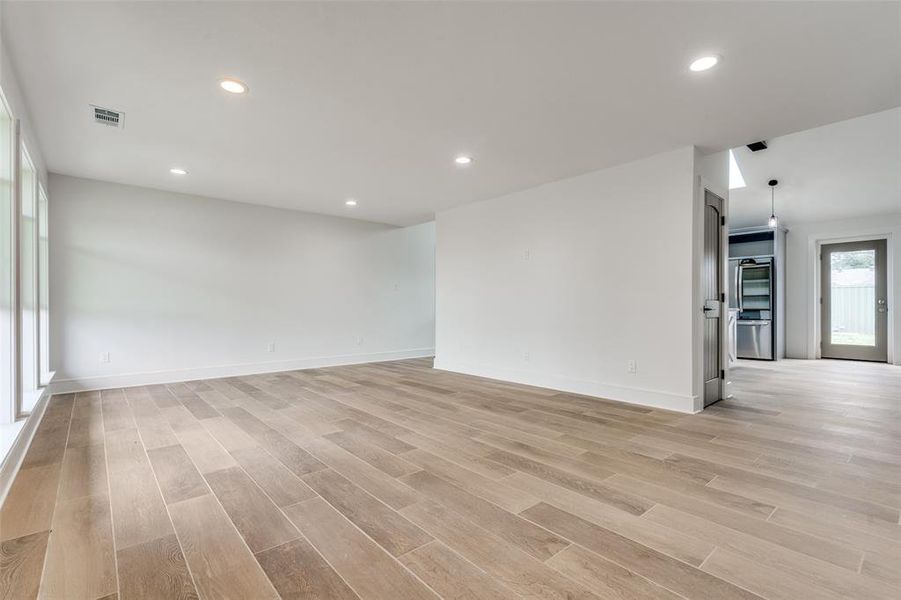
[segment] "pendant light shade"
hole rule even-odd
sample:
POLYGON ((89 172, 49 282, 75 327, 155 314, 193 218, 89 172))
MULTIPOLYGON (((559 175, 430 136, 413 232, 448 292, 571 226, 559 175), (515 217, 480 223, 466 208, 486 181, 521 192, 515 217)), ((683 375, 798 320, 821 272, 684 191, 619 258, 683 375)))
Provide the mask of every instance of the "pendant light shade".
POLYGON ((775 214, 775 200, 774 198, 776 185, 778 185, 778 180, 774 179, 770 179, 768 183, 771 188, 771 214, 768 220, 768 226, 773 229, 777 228, 778 224, 778 220, 775 214))

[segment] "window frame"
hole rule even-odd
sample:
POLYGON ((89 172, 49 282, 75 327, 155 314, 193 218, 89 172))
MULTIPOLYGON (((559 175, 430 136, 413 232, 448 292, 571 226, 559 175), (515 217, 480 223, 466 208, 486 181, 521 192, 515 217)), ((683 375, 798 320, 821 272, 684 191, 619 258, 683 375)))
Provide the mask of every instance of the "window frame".
POLYGON ((15 420, 27 417, 32 411, 24 409, 25 391, 26 382, 31 381, 33 388, 27 393, 37 393, 41 389, 39 359, 38 298, 37 208, 39 180, 37 168, 22 137, 20 124, 17 123, 18 155, 16 173, 18 177, 15 227, 16 251, 14 262, 16 266, 15 282, 16 312, 16 352, 17 392, 15 398, 15 420), (30 291, 33 302, 33 314, 30 335, 33 341, 32 367, 30 374, 25 372, 24 340, 25 328, 23 321, 23 294, 25 290, 23 280, 22 259, 23 241, 22 222, 23 216, 22 212, 26 201, 30 202, 34 221, 30 262, 32 271, 30 291), (30 169, 33 182, 30 198, 25 198, 23 168, 27 165, 30 169))
POLYGON ((50 260, 49 197, 43 184, 38 179, 37 183, 35 252, 37 270, 35 280, 37 289, 36 298, 37 326, 37 369, 38 373, 37 388, 48 386, 53 373, 50 363, 50 306, 49 285, 50 279, 49 264, 50 260))
POLYGON ((10 333, 9 340, 0 342, 7 345, 8 364, 1 366, 8 377, 0 396, 0 424, 13 423, 19 418, 20 397, 19 356, 19 335, 18 330, 19 322, 18 267, 19 179, 19 123, 0 88, 0 108, 9 118, 9 138, 8 142, 9 162, 9 179, 10 193, 8 210, 9 226, 9 286, 10 294, 8 315, 0 316, 6 320, 5 327, 10 333))

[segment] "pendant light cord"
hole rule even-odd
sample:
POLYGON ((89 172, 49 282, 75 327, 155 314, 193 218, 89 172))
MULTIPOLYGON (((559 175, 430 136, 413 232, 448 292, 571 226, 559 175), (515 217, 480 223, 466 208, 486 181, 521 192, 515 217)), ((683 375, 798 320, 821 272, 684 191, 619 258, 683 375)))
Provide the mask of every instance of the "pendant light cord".
POLYGON ((768 223, 771 228, 776 228, 778 222, 775 213, 775 187, 779 183, 777 179, 772 179, 767 183, 771 188, 771 215, 768 223))

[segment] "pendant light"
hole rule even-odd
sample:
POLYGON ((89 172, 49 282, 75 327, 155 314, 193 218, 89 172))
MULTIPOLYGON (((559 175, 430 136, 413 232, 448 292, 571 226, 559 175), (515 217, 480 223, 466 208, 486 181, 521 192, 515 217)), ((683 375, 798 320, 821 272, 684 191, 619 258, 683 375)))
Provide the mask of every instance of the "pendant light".
POLYGON ((774 179, 770 179, 768 184, 771 188, 771 216, 769 217, 768 224, 769 227, 775 229, 778 225, 778 220, 775 214, 775 202, 774 198, 775 190, 776 185, 778 185, 778 180, 774 179))

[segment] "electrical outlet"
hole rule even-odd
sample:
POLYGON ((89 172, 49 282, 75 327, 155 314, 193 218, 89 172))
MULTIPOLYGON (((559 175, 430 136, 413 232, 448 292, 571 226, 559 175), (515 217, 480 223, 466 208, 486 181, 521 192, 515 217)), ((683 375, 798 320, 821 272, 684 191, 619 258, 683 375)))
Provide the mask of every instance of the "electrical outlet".
POLYGON ((637 364, 635 360, 629 360, 627 364, 627 372, 633 374, 637 372, 637 364))
POLYGON ((364 341, 364 340, 363 336, 358 336, 356 341, 357 345, 362 345, 364 341))
POLYGON ((111 359, 110 358, 110 353, 108 352, 102 352, 100 356, 100 362, 103 363, 110 363, 111 359))
POLYGON ((530 353, 528 350, 523 353, 523 357, 525 362, 529 362, 530 360, 530 353))
POLYGON ((530 249, 525 249, 523 253, 523 260, 528 261, 531 257, 531 253, 530 249))
POLYGON ((275 352, 275 343, 273 342, 268 343, 267 352, 271 353, 275 352))

